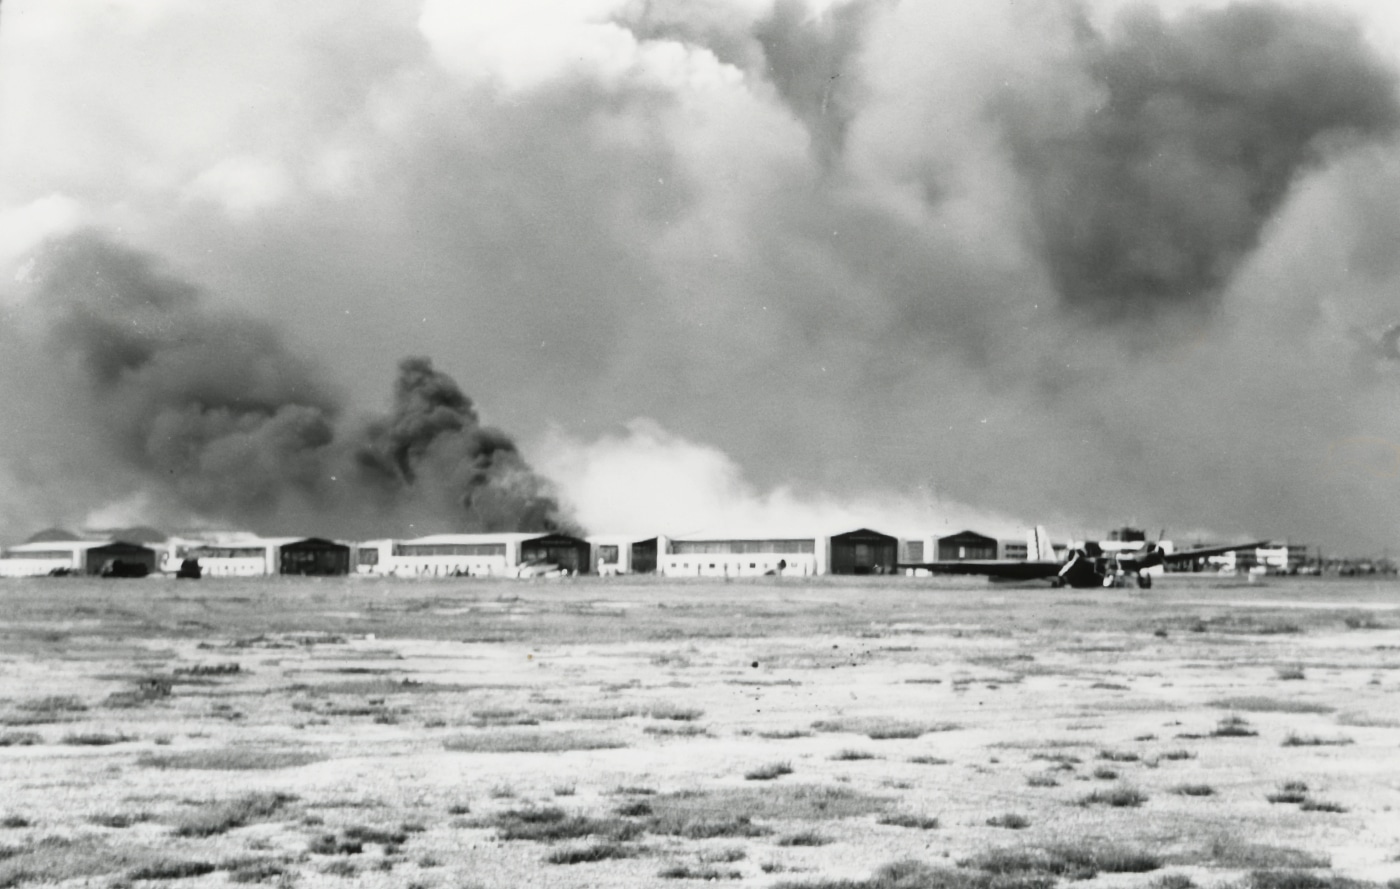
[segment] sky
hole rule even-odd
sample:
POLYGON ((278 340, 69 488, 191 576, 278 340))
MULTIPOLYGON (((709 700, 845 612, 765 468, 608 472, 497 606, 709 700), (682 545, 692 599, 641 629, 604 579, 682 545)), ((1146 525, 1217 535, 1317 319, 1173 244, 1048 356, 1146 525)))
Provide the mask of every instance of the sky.
POLYGON ((1179 539, 1277 538, 1362 555, 1400 544, 1400 351, 1386 333, 1400 322, 1400 11, 1392 3, 1339 0, 1224 2, 1073 0, 566 0, 191 4, 163 0, 7 0, 0 14, 0 408, 0 542, 46 527, 216 527, 361 537, 512 527, 638 534, 867 526, 911 537, 973 529, 1015 537, 1030 523, 1081 539, 1129 523, 1179 539))

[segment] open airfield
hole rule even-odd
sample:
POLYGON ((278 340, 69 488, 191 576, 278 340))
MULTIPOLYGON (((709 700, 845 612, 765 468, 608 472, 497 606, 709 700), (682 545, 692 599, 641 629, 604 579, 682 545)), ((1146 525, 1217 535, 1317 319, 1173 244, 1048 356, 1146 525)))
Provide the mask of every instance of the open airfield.
POLYGON ((684 582, 631 578, 523 582, 355 580, 32 580, 0 584, 0 887, 55 882, 79 885, 262 883, 305 886, 674 886, 701 879, 744 885, 1030 889, 1052 885, 1293 889, 1400 884, 1400 586, 1394 582, 1270 579, 1259 582, 1171 577, 1151 590, 1057 590, 903 578, 684 582))

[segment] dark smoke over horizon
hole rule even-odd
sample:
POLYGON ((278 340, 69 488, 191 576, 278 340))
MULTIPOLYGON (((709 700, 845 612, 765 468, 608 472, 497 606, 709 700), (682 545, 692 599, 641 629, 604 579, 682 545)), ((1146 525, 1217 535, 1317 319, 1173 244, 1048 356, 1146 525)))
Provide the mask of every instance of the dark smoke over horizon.
POLYGON ((17 235, 97 226, 159 261, 115 261, 103 280, 142 279, 147 292, 123 310, 151 324, 125 329, 111 312, 62 320, 29 283, 0 278, 0 411, 27 418, 0 437, 0 525, 43 526, 70 515, 142 513, 137 492, 253 515, 280 490, 269 526, 339 509, 347 490, 401 527, 445 514, 475 524, 548 524, 563 512, 595 530, 696 528, 668 503, 716 516, 715 491, 772 507, 767 516, 848 515, 901 534, 1034 523, 1092 536, 1129 522, 1182 534, 1286 538, 1360 552, 1400 546, 1400 365, 1394 358, 1400 275, 1400 7, 1355 0, 993 0, 972 4, 839 0, 533 0, 527 3, 214 4, 190 7, 12 0, 0 44, 1 115, 0 166, 0 260, 22 270, 38 238, 17 235), (384 355, 433 355, 469 386, 474 403, 423 366, 408 365, 386 411, 377 385, 384 355), (480 424, 477 403, 514 436, 554 487, 524 466, 520 448, 480 424), (95 351, 41 347, 60 326, 67 341, 108 344, 95 351))
POLYGON ((1063 303, 1095 321, 1158 320, 1160 310, 1210 310, 1302 174, 1323 164, 1330 151, 1393 134, 1400 120, 1395 73, 1368 51, 1356 24, 1337 15, 1256 3, 1237 3, 1218 10, 1194 10, 1169 23, 1152 7, 1130 7, 1110 35, 1081 26, 1079 37, 1084 76, 1092 90, 1091 105, 1077 115, 1050 117, 1044 110, 1012 103, 1000 114, 1018 168, 1026 175, 1042 248, 1063 303))
POLYGON ((312 362, 296 354, 272 323, 236 312, 210 309, 195 286, 165 272, 157 260, 92 231, 82 231, 47 243, 32 271, 44 353, 66 385, 78 422, 106 443, 109 460, 90 461, 86 468, 93 477, 113 473, 129 480, 130 492, 105 490, 105 496, 145 495, 149 521, 231 522, 256 531, 352 536, 401 536, 447 531, 551 531, 569 528, 546 481, 533 472, 506 432, 483 425, 471 400, 426 357, 400 361, 389 414, 360 420, 347 419, 339 393, 312 362))

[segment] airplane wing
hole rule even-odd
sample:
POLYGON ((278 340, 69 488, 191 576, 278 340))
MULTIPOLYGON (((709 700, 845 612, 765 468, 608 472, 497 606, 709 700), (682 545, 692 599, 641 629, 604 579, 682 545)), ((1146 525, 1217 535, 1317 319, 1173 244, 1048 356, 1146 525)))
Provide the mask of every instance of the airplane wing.
POLYGON ((1201 548, 1176 552, 1162 555, 1163 559, 1167 562, 1182 562, 1222 554, 1233 551, 1266 547, 1270 547, 1274 545, 1272 541, 1258 541, 1250 543, 1201 548))
POLYGON ((1031 561, 1007 560, 961 560, 959 561, 945 561, 906 565, 902 567, 927 569, 932 573, 978 575, 1017 580, 1049 579, 1058 576, 1065 566, 1064 562, 1043 560, 1031 561))

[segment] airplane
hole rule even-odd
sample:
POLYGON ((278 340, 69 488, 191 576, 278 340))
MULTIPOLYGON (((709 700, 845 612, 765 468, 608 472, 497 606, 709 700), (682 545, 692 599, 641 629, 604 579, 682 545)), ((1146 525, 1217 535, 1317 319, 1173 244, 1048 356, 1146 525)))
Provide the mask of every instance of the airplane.
POLYGON ((1057 557, 1043 527, 1037 526, 1028 534, 1028 555, 1032 557, 1026 560, 976 560, 940 561, 908 566, 942 574, 986 575, 993 580, 1015 581, 1047 580, 1055 587, 1089 588, 1126 586, 1130 577, 1141 588, 1150 588, 1152 584, 1152 569, 1171 563, 1181 563, 1234 551, 1269 546, 1270 540, 1200 548, 1169 553, 1157 542, 1142 541, 1134 545, 1122 545, 1115 541, 1107 548, 1097 542, 1087 542, 1069 550, 1064 558, 1057 557))

